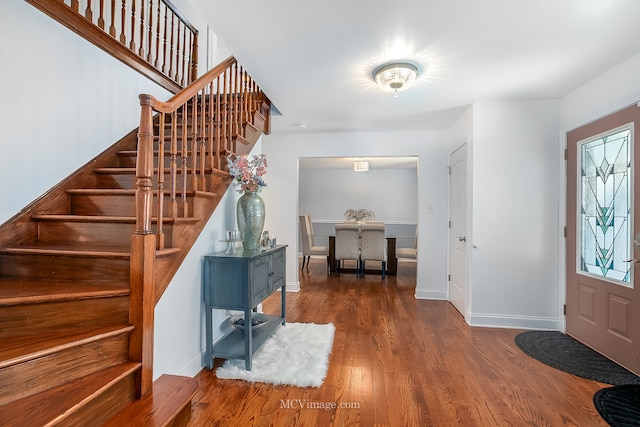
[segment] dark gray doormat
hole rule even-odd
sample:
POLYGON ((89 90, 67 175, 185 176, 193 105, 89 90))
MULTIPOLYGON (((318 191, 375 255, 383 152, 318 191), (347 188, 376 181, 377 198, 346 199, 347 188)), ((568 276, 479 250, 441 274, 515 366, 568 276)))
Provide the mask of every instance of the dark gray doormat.
POLYGON ((636 375, 569 336, 557 331, 529 331, 518 334, 515 338, 515 343, 523 352, 541 362, 560 370, 577 376, 612 385, 635 384, 640 384, 640 378, 636 375))
POLYGON ((593 396, 594 404, 596 408, 605 421, 612 427, 621 427, 640 426, 640 385, 634 384, 623 385, 606 388, 600 390, 593 396))

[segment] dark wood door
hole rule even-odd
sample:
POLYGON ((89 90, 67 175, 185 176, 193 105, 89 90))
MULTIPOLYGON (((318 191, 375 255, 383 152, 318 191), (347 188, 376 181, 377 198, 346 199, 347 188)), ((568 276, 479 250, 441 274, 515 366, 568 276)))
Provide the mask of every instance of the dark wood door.
POLYGON ((640 108, 634 105, 572 131, 567 134, 567 232, 566 333, 636 373, 640 375, 640 285, 638 277, 640 253, 640 213, 639 174, 636 167, 640 158, 640 147, 634 143, 640 132, 640 108))

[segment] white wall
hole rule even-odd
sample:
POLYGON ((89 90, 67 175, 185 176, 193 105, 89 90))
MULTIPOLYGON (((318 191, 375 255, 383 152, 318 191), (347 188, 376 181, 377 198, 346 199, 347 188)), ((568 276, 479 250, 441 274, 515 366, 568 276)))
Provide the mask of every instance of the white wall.
POLYGON ((560 122, 563 130, 568 131, 630 105, 638 102, 640 98, 640 81, 638 77, 640 72, 640 52, 627 60, 614 67, 561 99, 560 108, 560 122))
POLYGON ((167 92, 128 67, 115 60, 24 1, 2 1, 0 5, 0 55, 3 59, 0 110, 0 131, 4 153, 0 158, 0 182, 3 202, 0 206, 0 223, 7 220, 32 201, 136 127, 140 121, 138 94, 146 92, 165 97, 167 92))
POLYGON ((300 211, 311 215, 313 220, 320 220, 336 222, 345 221, 344 212, 348 209, 354 209, 365 208, 374 212, 376 221, 391 222, 417 222, 417 172, 416 168, 392 169, 371 169, 367 172, 355 172, 351 169, 311 169, 300 170, 300 186, 301 190, 299 196, 300 211), (403 191, 383 191, 388 187, 390 182, 403 191))
MULTIPOLYGON (((287 287, 294 290, 299 288, 297 261, 297 234, 299 209, 298 205, 299 183, 298 159, 305 157, 355 157, 378 156, 418 156, 417 210, 420 233, 416 296, 423 298, 446 299, 447 192, 449 131, 413 131, 408 132, 325 134, 271 135, 263 137, 263 148, 268 158, 271 172, 267 175, 269 201, 267 205, 267 221, 271 217, 270 231, 278 237, 278 242, 290 244, 290 248, 287 252, 287 287)), ((405 190, 392 180, 377 190, 382 195, 389 192, 400 192, 405 190)), ((341 205, 337 210, 344 210, 341 205)))
POLYGON ((473 106, 472 226, 471 235, 469 286, 471 304, 469 322, 473 325, 556 329, 558 324, 558 243, 560 237, 558 219, 559 205, 558 194, 560 182, 557 163, 558 101, 537 101, 477 103, 473 106))

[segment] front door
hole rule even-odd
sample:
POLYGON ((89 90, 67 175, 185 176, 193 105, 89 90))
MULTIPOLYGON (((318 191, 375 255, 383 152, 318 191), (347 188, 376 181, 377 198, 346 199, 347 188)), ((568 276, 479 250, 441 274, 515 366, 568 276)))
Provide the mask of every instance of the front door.
POLYGON ((467 279, 467 225, 466 206, 467 188, 466 184, 467 170, 466 152, 468 148, 466 143, 450 155, 450 187, 449 191, 450 207, 449 240, 449 300, 466 319, 467 279))
POLYGON ((640 134, 640 108, 635 105, 567 133, 567 230, 566 333, 639 375, 640 373, 640 277, 637 273, 640 269, 640 208, 640 174, 636 173, 640 158, 640 146, 635 146, 635 140, 640 134))

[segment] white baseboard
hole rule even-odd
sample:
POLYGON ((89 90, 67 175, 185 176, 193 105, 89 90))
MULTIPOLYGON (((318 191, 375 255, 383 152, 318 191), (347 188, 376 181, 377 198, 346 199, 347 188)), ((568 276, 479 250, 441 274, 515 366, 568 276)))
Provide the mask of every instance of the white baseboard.
POLYGON ((446 291, 441 291, 421 289, 416 288, 415 295, 416 299, 439 300, 446 300, 448 299, 446 291))
POLYGON ((560 322, 555 318, 508 315, 486 314, 469 314, 466 321, 472 326, 502 328, 519 329, 534 330, 559 330, 560 322))
POLYGON ((301 288, 299 282, 287 282, 286 287, 286 291, 289 292, 299 292, 301 288))

